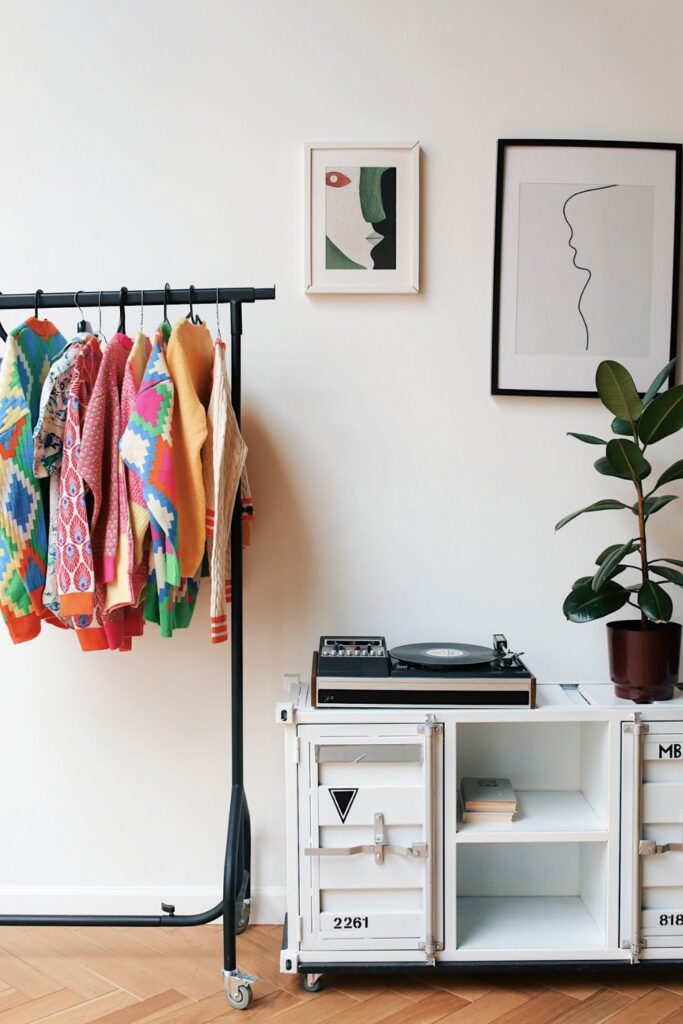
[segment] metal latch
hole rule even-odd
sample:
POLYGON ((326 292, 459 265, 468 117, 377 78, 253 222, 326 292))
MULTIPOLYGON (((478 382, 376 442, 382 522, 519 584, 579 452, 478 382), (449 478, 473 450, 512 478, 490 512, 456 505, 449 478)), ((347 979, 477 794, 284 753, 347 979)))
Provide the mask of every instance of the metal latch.
POLYGON ((672 852, 679 852, 683 851, 683 843, 668 843, 659 845, 655 841, 641 840, 639 843, 639 853, 641 856, 654 855, 672 852))
POLYGON ((412 859, 428 859, 429 853, 428 843, 415 843, 406 847, 393 845, 386 842, 384 815, 380 811, 373 815, 374 829, 374 845, 360 845, 344 848, 307 848, 303 851, 305 856, 352 856, 365 853, 370 853, 374 855, 375 864, 383 865, 386 852, 412 859))

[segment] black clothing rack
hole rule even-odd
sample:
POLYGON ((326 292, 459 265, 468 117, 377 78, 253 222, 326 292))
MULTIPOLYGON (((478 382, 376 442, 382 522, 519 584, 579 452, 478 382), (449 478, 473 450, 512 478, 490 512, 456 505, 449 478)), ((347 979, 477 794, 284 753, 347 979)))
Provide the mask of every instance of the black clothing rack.
MULTIPOLYGON (((223 897, 219 903, 204 912, 188 915, 176 914, 173 904, 162 903, 162 915, 0 914, 0 926, 189 927, 209 923, 223 916, 223 972, 226 997, 233 1006, 244 1009, 251 1001, 250 977, 237 970, 236 936, 248 926, 251 897, 251 842, 249 813, 244 784, 243 743, 243 586, 242 563, 242 510, 238 492, 232 519, 231 569, 232 581, 231 625, 231 703, 232 779, 223 882, 223 897)), ((117 291, 80 291, 76 292, 0 294, 0 310, 41 309, 120 306, 122 315, 125 306, 156 306, 183 305, 192 308, 193 304, 230 304, 232 402, 237 422, 241 423, 241 352, 243 304, 275 299, 275 288, 204 288, 172 289, 167 285, 164 289, 131 291, 124 287, 117 291)))

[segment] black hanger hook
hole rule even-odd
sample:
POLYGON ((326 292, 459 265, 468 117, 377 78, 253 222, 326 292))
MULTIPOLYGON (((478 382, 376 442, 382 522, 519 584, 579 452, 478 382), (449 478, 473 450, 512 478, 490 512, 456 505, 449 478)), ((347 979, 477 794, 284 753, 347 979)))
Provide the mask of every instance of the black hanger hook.
POLYGON ((189 291, 189 312, 187 318, 194 324, 196 323, 193 309, 195 286, 190 284, 189 291))
POLYGON ((169 299, 169 295, 171 290, 170 284, 166 281, 164 288, 164 301, 163 318, 163 322, 167 323, 170 327, 170 322, 168 318, 167 307, 169 299))
POLYGON ((39 298, 45 293, 40 288, 36 290, 35 296, 34 317, 38 320, 39 298))
POLYGON ((119 307, 120 313, 119 320, 119 324, 117 328, 117 333, 125 334, 126 330, 125 317, 125 307, 128 290, 127 286, 122 286, 120 290, 119 301, 119 307))

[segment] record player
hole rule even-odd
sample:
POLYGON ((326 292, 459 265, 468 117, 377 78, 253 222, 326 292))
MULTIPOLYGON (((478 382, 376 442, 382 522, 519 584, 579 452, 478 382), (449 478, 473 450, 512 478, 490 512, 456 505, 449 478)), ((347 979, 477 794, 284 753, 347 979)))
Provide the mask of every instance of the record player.
POLYGON ((403 645, 389 650, 383 636, 323 636, 313 661, 313 692, 315 707, 492 707, 534 707, 536 680, 517 653, 511 651, 503 634, 494 634, 492 648, 461 643, 441 642, 403 645))

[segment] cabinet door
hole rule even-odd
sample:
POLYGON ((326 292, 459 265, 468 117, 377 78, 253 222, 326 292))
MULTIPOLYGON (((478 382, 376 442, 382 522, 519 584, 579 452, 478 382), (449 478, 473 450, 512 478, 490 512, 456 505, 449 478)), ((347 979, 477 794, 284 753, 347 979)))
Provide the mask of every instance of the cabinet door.
POLYGON ((437 925, 436 865, 440 861, 436 820, 441 811, 440 726, 430 721, 410 726, 328 727, 300 726, 299 733, 301 746, 299 780, 302 950, 411 950, 405 959, 416 960, 415 950, 424 950, 426 956, 433 958, 437 925))
POLYGON ((669 947, 680 951, 683 947, 683 723, 669 722, 644 722, 639 737, 630 723, 623 726, 622 795, 622 942, 643 946, 645 956, 648 948, 669 947))

